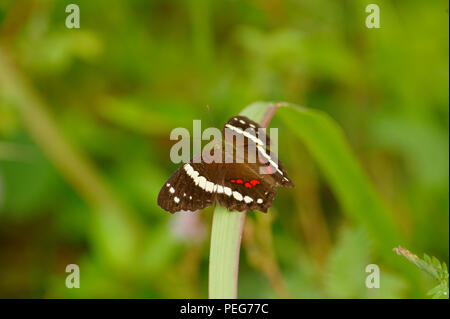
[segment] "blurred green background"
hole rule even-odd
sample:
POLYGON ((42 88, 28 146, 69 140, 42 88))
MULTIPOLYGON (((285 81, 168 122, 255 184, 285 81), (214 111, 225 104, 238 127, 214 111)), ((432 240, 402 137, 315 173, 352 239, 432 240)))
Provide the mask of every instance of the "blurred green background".
MULTIPOLYGON (((219 126, 255 100, 286 101, 325 111, 338 122, 377 191, 391 209, 394 222, 407 241, 399 243, 415 253, 433 255, 449 264, 449 74, 448 1, 276 0, 245 1, 179 0, 93 0, 0 0, 0 297, 65 298, 207 298, 209 241, 212 208, 196 213, 170 215, 155 204, 162 183, 180 166, 169 161, 170 130, 180 126, 192 129, 192 119, 201 119, 204 127, 219 126), (71 2, 81 6, 81 29, 67 29, 65 8, 71 2), (65 288, 65 266, 74 263, 81 267, 80 289, 65 288), (381 29, 367 29, 365 6, 371 2, 380 5, 381 29)), ((373 243, 363 227, 347 219, 325 179, 303 144, 284 130, 276 116, 270 126, 279 127, 279 154, 297 188, 280 190, 269 215, 248 212, 241 252, 238 295, 242 298, 388 298, 427 297, 425 293, 437 283, 417 269, 414 284, 399 270, 388 267, 372 248, 373 243), (374 263, 381 267, 381 288, 365 288, 365 266, 374 263)))

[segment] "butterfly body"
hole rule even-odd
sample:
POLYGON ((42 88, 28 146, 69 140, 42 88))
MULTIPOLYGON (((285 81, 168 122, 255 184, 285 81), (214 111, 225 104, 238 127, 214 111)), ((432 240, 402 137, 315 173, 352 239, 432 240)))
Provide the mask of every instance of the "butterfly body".
POLYGON ((282 165, 269 150, 270 140, 264 133, 256 134, 260 127, 257 123, 243 116, 237 116, 230 119, 225 125, 223 130, 224 140, 222 147, 216 148, 209 153, 210 156, 219 151, 221 160, 218 162, 201 160, 198 164, 193 160, 185 164, 174 173, 163 186, 158 197, 158 205, 167 211, 172 213, 182 210, 196 211, 212 205, 216 202, 230 210, 242 211, 249 210, 258 210, 264 212, 271 206, 276 195, 276 187, 294 187, 282 165), (233 137, 230 132, 237 138, 235 144, 233 137), (255 153, 254 159, 252 155, 253 149, 255 153), (242 139, 237 141, 238 136, 242 139))

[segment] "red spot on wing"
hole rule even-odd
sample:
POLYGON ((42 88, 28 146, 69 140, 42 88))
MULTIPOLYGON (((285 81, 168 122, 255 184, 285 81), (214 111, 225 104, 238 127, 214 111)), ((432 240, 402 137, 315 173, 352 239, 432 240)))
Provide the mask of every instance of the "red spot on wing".
POLYGON ((252 186, 253 185, 248 182, 247 182, 244 184, 246 188, 251 188, 252 186))
POLYGON ((257 185, 261 183, 257 180, 251 180, 250 182, 252 186, 256 186, 257 185))
POLYGON ((241 184, 243 184, 243 180, 239 179, 238 180, 237 178, 236 183, 241 184))

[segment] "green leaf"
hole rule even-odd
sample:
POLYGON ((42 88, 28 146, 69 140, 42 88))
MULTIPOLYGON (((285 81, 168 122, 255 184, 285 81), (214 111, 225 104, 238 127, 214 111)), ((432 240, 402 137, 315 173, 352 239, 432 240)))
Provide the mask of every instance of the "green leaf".
POLYGON ((432 259, 432 263, 435 268, 440 269, 442 268, 440 263, 438 259, 437 258, 433 256, 432 259))
POLYGON ((348 143, 342 130, 335 121, 323 112, 286 103, 277 103, 257 102, 247 107, 241 114, 252 115, 254 119, 259 120, 269 110, 278 108, 277 113, 292 133, 300 139, 307 147, 327 178, 330 185, 343 208, 343 213, 356 223, 365 227, 380 255, 394 264, 398 264, 393 259, 390 252, 392 247, 403 241, 402 237, 391 219, 392 214, 387 208, 371 184, 366 174, 362 169, 348 143))
POLYGON ((427 273, 433 277, 440 282, 439 285, 430 290, 427 294, 433 296, 433 299, 442 298, 448 298, 449 292, 449 286, 448 277, 449 277, 446 264, 441 262, 434 256, 430 258, 427 254, 424 254, 424 259, 422 260, 416 255, 411 253, 410 251, 400 246, 393 249, 397 254, 406 258, 420 269, 427 273))
MULTIPOLYGON (((366 229, 381 256, 393 264, 398 265, 390 252, 392 247, 403 241, 391 218, 391 214, 381 201, 355 157, 340 127, 325 113, 315 110, 303 108, 287 103, 280 103, 256 102, 246 108, 240 113, 266 126, 277 110, 281 118, 292 133, 299 138, 306 145, 324 173, 331 187, 342 206, 344 213, 352 220, 366 229)), ((210 298, 236 298, 240 238, 243 222, 245 215, 228 212, 219 206, 214 213, 211 240, 209 287, 210 298)))

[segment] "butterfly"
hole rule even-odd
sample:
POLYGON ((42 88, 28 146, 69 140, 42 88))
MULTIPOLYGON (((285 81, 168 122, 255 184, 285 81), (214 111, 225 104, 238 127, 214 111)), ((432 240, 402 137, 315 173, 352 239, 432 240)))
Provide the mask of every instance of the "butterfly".
POLYGON ((177 170, 162 187, 159 193, 157 202, 160 207, 171 213, 179 211, 194 211, 202 209, 217 203, 231 210, 239 211, 254 210, 265 212, 270 208, 277 193, 276 187, 294 187, 293 183, 288 176, 282 164, 270 151, 270 139, 257 123, 244 116, 234 116, 225 123, 222 132, 223 138, 221 144, 206 155, 213 156, 219 154, 219 161, 204 160, 204 154, 200 162, 192 159, 177 170))

